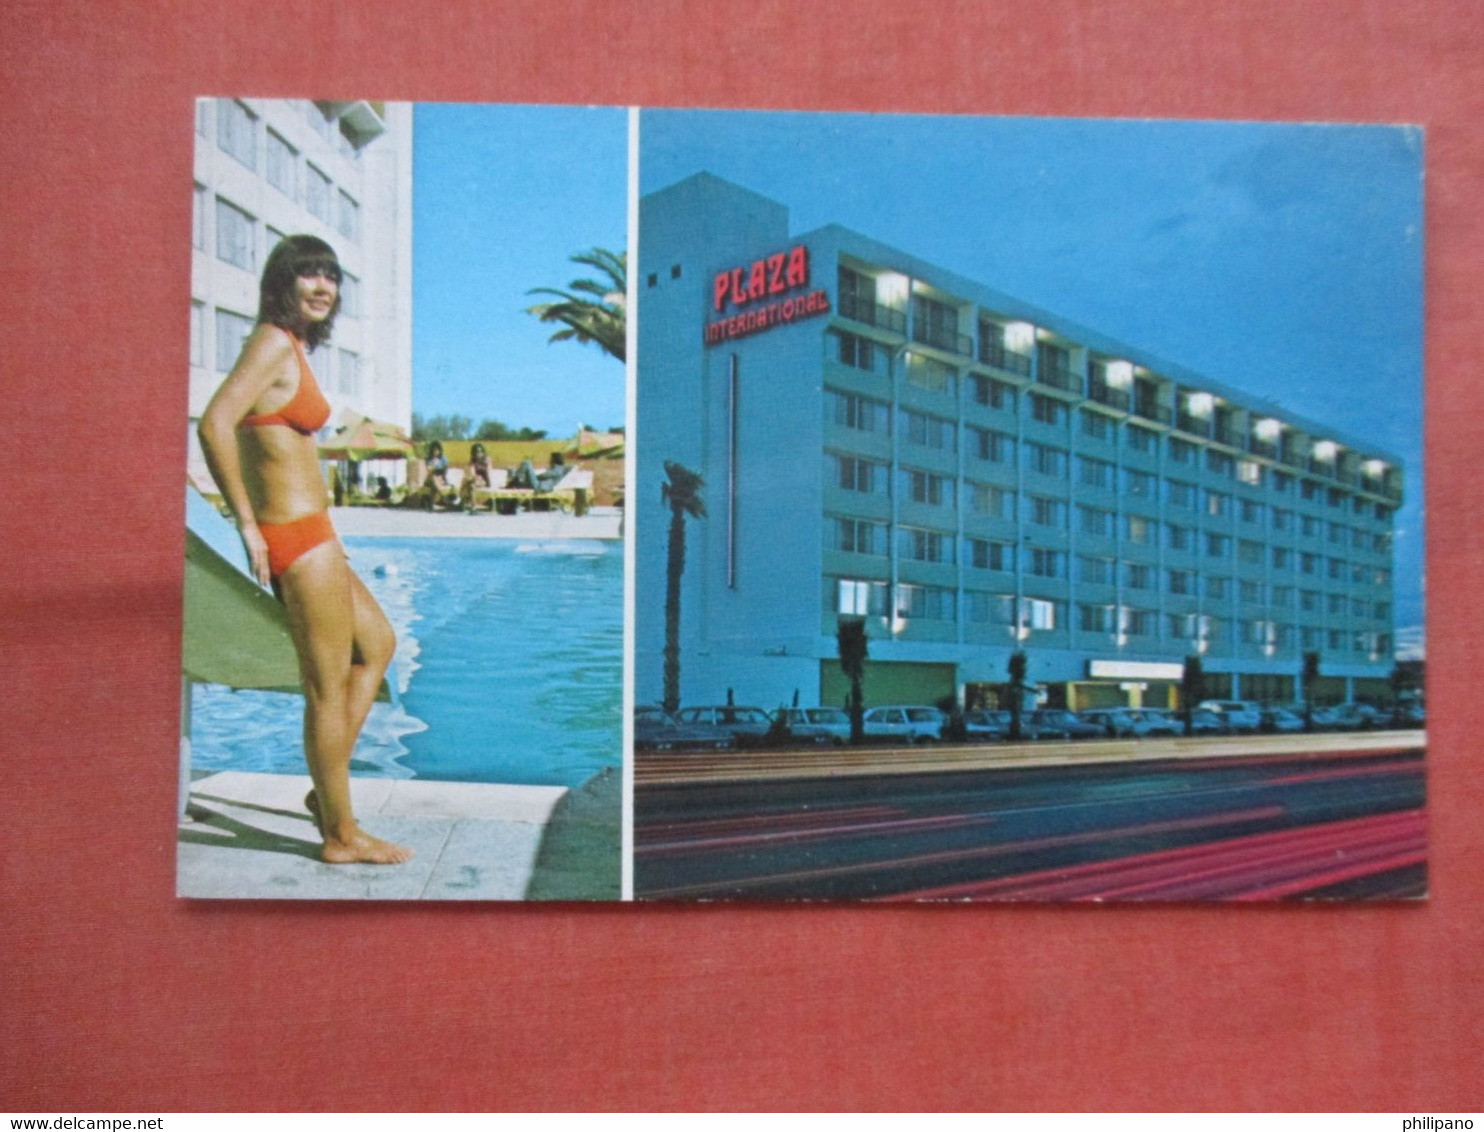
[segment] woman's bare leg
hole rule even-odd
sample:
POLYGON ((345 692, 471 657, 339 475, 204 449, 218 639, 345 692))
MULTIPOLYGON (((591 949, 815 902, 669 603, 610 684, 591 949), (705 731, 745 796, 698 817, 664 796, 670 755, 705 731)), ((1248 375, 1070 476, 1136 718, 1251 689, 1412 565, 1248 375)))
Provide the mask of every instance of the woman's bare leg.
POLYGON ((361 830, 354 819, 349 790, 349 765, 353 746, 390 657, 383 635, 390 637, 390 626, 379 626, 363 611, 358 617, 357 581, 352 574, 337 543, 327 542, 303 555, 279 580, 299 660, 305 700, 305 753, 314 787, 318 823, 324 842, 321 858, 330 863, 364 862, 394 864, 410 859, 412 850, 372 837, 361 830), (358 659, 375 656, 374 663, 354 663, 359 645, 369 650, 358 659))

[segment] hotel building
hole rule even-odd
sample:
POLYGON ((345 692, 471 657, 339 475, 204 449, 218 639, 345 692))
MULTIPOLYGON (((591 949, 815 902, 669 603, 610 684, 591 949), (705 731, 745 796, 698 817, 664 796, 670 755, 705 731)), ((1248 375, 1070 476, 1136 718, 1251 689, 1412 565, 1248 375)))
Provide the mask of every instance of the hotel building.
POLYGON ((738 704, 844 703, 835 632, 841 617, 865 617, 870 640, 866 703, 991 700, 1013 650, 1024 649, 1047 702, 1079 708, 1123 703, 1174 706, 1183 657, 1202 658, 1208 695, 1271 701, 1297 699, 1304 653, 1321 654, 1320 700, 1385 697, 1394 654, 1392 520, 1402 498, 1402 468, 1396 456, 836 225, 791 235, 785 205, 704 173, 644 197, 640 204, 636 672, 638 703, 661 700, 668 513, 659 496, 668 460, 702 474, 708 517, 688 520, 680 637, 683 704, 723 701, 730 691, 738 704))
POLYGON ((211 396, 233 364, 257 315, 259 278, 268 253, 283 235, 309 232, 334 246, 343 268, 342 305, 331 342, 312 353, 311 364, 334 411, 331 427, 348 411, 411 428, 412 108, 409 104, 252 99, 202 99, 197 101, 194 167, 189 399, 191 468, 206 476, 194 428, 211 396))

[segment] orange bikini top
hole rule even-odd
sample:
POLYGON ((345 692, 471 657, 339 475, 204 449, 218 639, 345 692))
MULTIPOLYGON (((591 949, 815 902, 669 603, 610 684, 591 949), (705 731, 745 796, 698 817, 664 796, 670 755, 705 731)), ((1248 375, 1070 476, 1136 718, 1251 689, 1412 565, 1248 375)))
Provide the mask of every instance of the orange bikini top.
POLYGON ((242 418, 239 427, 287 426, 304 435, 312 435, 328 421, 331 410, 316 381, 299 338, 286 330, 293 343, 298 361, 299 381, 297 391, 290 401, 278 410, 270 413, 249 415, 242 418))

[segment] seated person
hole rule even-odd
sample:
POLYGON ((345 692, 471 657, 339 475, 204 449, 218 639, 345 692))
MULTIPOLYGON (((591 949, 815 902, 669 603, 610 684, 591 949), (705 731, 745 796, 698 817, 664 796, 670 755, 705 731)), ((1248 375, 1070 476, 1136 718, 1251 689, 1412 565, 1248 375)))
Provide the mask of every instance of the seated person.
POLYGON ((483 444, 475 443, 471 450, 470 462, 466 468, 459 489, 460 504, 466 509, 473 509, 475 490, 489 491, 492 485, 491 465, 483 444))

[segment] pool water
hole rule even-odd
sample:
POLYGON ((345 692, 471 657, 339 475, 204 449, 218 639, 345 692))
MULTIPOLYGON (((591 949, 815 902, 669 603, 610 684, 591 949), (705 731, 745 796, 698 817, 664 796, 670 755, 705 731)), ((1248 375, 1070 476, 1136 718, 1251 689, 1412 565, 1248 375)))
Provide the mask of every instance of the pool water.
MULTIPOLYGON (((376 703, 353 755, 353 774, 453 781, 576 786, 621 760, 622 604, 622 544, 592 540, 528 541, 515 540, 346 538, 353 566, 385 610, 399 638, 394 668, 400 704, 376 703)), ((198 685, 192 699, 192 768, 304 774, 301 696, 198 685)))

